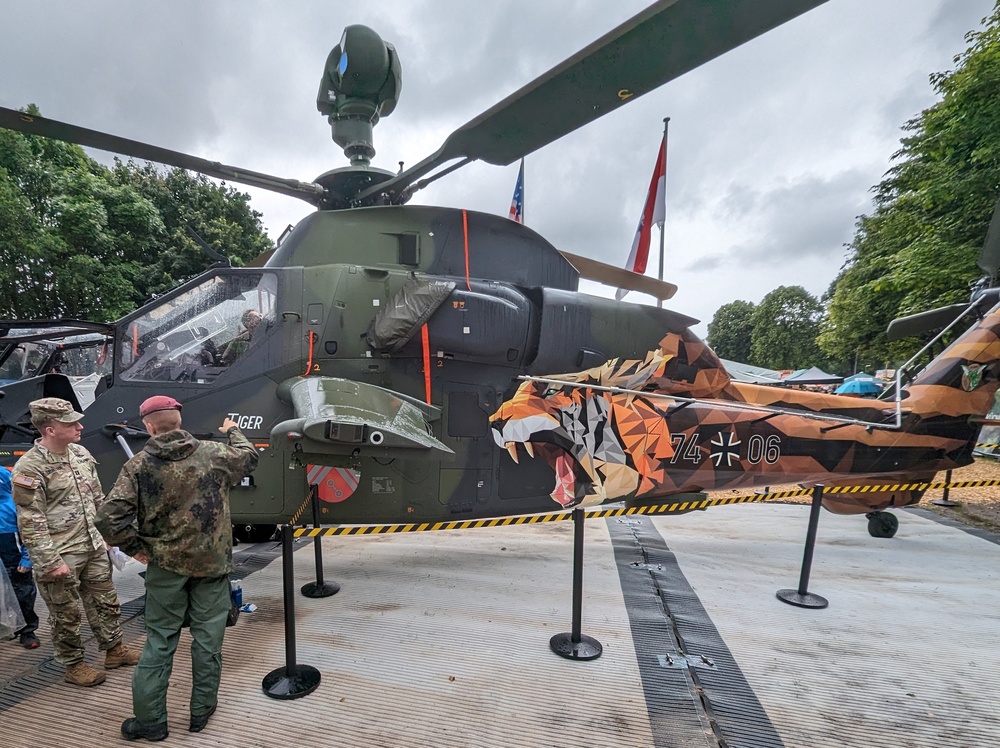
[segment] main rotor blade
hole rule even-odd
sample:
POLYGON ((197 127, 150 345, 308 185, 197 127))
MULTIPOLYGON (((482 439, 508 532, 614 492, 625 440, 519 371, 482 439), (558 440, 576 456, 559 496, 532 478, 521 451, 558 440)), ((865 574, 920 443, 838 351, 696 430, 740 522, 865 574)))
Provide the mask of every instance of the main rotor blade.
POLYGON ((227 165, 136 141, 27 113, 0 107, 0 127, 31 135, 41 136, 145 160, 198 172, 214 178, 229 180, 262 188, 318 204, 325 191, 320 185, 283 178, 227 165))
POLYGON ((672 299, 677 290, 677 286, 671 283, 652 278, 595 260, 566 252, 560 252, 577 270, 583 278, 596 281, 609 286, 646 293, 660 300, 672 299))
POLYGON ((506 165, 810 9, 826 0, 660 0, 451 134, 437 153, 394 178, 366 191, 362 196, 380 191, 395 196, 413 182, 445 162, 457 158, 477 159, 498 165, 506 165))
POLYGON ((990 277, 994 276, 1000 268, 1000 200, 997 201, 980 256, 977 263, 979 268, 990 277))

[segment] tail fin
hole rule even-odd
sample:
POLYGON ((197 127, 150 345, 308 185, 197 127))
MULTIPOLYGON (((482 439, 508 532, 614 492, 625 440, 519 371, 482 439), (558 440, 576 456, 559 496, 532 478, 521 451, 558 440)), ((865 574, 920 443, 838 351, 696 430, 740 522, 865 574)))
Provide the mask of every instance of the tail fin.
POLYGON ((939 417, 984 416, 993 406, 995 394, 1000 385, 1000 304, 997 304, 975 325, 960 337, 926 367, 906 390, 904 405, 924 419, 939 417))

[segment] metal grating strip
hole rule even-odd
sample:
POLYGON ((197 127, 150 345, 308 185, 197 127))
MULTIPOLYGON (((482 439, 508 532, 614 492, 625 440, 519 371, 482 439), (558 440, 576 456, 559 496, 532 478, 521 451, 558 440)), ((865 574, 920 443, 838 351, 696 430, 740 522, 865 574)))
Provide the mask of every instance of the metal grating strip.
POLYGON ((625 523, 612 519, 608 520, 629 617, 644 690, 646 694, 657 747, 690 744, 677 741, 678 715, 671 711, 659 713, 662 692, 673 690, 675 703, 685 697, 688 705, 680 714, 684 740, 694 745, 782 748, 782 741, 728 648, 651 520, 644 518, 625 523), (659 666, 658 658, 667 649, 675 659, 684 655, 707 658, 714 666, 668 670, 659 666), (695 742, 688 721, 690 712, 697 714, 701 742, 695 742), (685 674, 683 681, 677 680, 676 672, 685 674))

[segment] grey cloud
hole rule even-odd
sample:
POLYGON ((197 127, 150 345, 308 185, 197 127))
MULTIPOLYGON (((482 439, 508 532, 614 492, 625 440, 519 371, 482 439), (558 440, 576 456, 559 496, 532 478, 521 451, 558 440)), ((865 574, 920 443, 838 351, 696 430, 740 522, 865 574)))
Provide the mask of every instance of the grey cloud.
MULTIPOLYGON (((396 45, 403 63, 403 96, 395 113, 376 128, 377 166, 394 170, 399 159, 411 164, 439 146, 448 133, 643 8, 646 0, 470 3, 457 0, 417 1, 303 0, 281 5, 260 0, 178 0, 157 4, 98 0, 79 6, 12 0, 6 4, 0 33, 1 105, 17 107, 36 100, 48 116, 245 167, 305 180, 344 163, 313 103, 322 63, 347 23, 366 23, 396 45)), ((664 116, 672 116, 668 177, 668 224, 688 227, 691 236, 711 236, 714 246, 675 248, 694 271, 730 265, 735 257, 782 258, 840 252, 898 140, 900 125, 933 100, 926 75, 944 68, 964 46, 960 36, 993 8, 990 0, 839 0, 828 3, 529 156, 526 212, 529 224, 558 247, 616 264, 624 263, 642 206, 664 116)), ((413 200, 506 214, 516 170, 477 165, 460 170, 413 200)), ((304 202, 286 209, 270 198, 265 219, 277 231, 302 214, 304 202)), ((706 283, 705 297, 719 291, 706 283)))
POLYGON ((684 267, 688 270, 703 272, 736 262, 762 267, 779 265, 789 260, 801 261, 804 257, 815 256, 827 259, 832 255, 842 255, 853 234, 856 217, 870 208, 870 200, 866 200, 865 183, 866 174, 851 170, 829 177, 811 175, 766 191, 757 190, 745 184, 733 185, 721 201, 736 225, 743 227, 748 238, 722 252, 699 258, 684 267))

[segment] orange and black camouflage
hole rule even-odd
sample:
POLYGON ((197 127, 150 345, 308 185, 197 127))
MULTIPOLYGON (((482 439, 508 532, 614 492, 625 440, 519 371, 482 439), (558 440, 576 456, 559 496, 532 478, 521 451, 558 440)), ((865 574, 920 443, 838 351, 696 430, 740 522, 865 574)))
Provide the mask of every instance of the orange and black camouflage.
MULTIPOLYGON (((670 334, 643 360, 612 361, 587 371, 526 381, 491 417, 495 440, 517 460, 519 449, 548 461, 557 476, 552 498, 562 506, 590 506, 613 500, 660 500, 671 495, 717 489, 745 489, 791 483, 832 486, 914 482, 971 463, 978 427, 969 417, 988 413, 1000 383, 1000 306, 996 308, 938 357, 903 390, 898 428, 896 403, 730 381, 717 357, 701 343, 670 334)), ((826 496, 824 505, 836 512, 857 513, 918 502, 920 491, 900 490, 826 496)))

